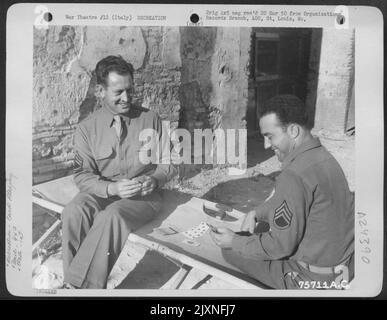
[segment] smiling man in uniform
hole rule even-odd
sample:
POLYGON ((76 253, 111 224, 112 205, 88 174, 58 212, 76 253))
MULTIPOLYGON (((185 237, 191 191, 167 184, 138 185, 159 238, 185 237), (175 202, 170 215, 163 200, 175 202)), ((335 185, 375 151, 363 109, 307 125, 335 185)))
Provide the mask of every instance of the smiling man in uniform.
POLYGON ((260 117, 260 128, 265 140, 265 148, 272 148, 282 165, 281 174, 277 177, 273 195, 256 209, 247 214, 242 225, 242 230, 251 232, 250 236, 239 235, 226 228, 220 228, 215 232, 210 232, 214 242, 221 247, 225 259, 268 287, 282 289, 307 289, 340 288, 345 287, 353 276, 354 234, 354 202, 344 174, 338 163, 333 157, 310 132, 303 102, 294 95, 281 95, 268 100, 260 117), (253 235, 256 224, 259 220, 268 222, 271 229, 267 232, 253 235))
POLYGON ((81 192, 65 207, 62 215, 63 225, 63 256, 64 280, 67 287, 76 288, 106 288, 107 278, 130 233, 155 217, 161 208, 162 199, 158 189, 176 173, 172 165, 156 163, 143 164, 140 160, 139 154, 144 143, 138 138, 143 129, 153 129, 158 133, 161 142, 162 127, 160 118, 152 111, 132 105, 131 100, 134 92, 133 71, 132 65, 119 56, 108 56, 97 63, 96 68, 97 85, 96 91, 100 98, 102 106, 90 116, 79 124, 74 136, 75 158, 75 171, 74 180, 81 192))

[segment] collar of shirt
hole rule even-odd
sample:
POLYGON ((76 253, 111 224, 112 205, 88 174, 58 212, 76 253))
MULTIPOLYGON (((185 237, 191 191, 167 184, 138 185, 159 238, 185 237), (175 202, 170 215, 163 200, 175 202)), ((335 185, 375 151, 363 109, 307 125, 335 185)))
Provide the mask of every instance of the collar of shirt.
POLYGON ((282 170, 283 170, 288 166, 289 166, 292 161, 298 156, 303 153, 307 151, 321 146, 321 142, 320 142, 319 138, 314 138, 312 139, 307 141, 303 143, 287 155, 282 164, 282 170))
MULTIPOLYGON (((101 125, 105 127, 110 127, 112 126, 114 122, 114 118, 112 118, 116 115, 114 114, 109 110, 105 107, 103 105, 100 109, 98 120, 99 119, 100 126, 101 125)), ((129 111, 128 113, 124 114, 119 114, 119 115, 125 122, 127 126, 130 124, 131 116, 131 112, 129 111)))

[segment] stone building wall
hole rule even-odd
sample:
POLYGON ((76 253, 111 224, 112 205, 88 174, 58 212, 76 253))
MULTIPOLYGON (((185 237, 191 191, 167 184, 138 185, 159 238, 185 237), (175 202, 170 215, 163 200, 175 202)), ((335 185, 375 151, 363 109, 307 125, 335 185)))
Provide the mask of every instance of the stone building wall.
MULTIPOLYGON (((180 127, 186 128, 192 133, 195 128, 226 129, 232 129, 246 128, 246 118, 248 85, 248 70, 250 47, 250 28, 193 28, 181 28, 182 83, 180 91, 181 104, 180 127)), ((200 167, 190 166, 185 171, 200 169, 200 167)), ((217 143, 214 139, 214 154, 216 154, 217 143)), ((238 149, 238 140, 236 140, 236 149, 238 149)))
POLYGON ((181 39, 181 50, 180 50, 182 61, 180 94, 181 108, 180 123, 179 127, 184 128, 192 133, 195 128, 210 128, 209 118, 210 108, 210 101, 213 90, 211 80, 211 60, 215 52, 214 46, 217 32, 217 28, 208 28, 180 27, 181 39))
POLYGON ((320 60, 318 72, 318 78, 314 130, 317 132, 322 131, 328 134, 343 134, 346 126, 347 114, 351 104, 352 87, 354 74, 354 41, 355 39, 354 30, 323 29, 321 39, 321 43, 320 60))
POLYGON ((190 28, 181 28, 181 53, 182 61, 180 97, 182 114, 180 120, 181 126, 191 131, 195 128, 246 128, 245 120, 247 101, 248 69, 250 46, 250 28, 198 28, 192 27, 190 28))
POLYGON ((217 34, 215 45, 215 53, 212 59, 212 71, 211 78, 212 92, 210 104, 212 113, 212 123, 214 123, 214 127, 220 127, 226 129, 232 128, 237 129, 241 128, 246 129, 246 117, 248 94, 248 83, 251 37, 251 28, 219 28, 217 34))

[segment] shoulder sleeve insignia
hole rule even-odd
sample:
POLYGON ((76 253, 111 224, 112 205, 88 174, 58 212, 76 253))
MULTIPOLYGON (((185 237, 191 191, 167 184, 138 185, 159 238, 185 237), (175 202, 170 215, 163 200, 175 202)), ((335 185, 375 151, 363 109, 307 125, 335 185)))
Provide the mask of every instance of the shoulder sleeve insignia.
POLYGON ((75 151, 74 166, 74 172, 77 173, 81 171, 83 167, 83 159, 78 152, 79 151, 75 151))
POLYGON ((290 226, 293 214, 290 210, 287 204, 286 200, 284 200, 280 206, 275 209, 275 212, 273 220, 275 227, 281 230, 286 229, 290 226))

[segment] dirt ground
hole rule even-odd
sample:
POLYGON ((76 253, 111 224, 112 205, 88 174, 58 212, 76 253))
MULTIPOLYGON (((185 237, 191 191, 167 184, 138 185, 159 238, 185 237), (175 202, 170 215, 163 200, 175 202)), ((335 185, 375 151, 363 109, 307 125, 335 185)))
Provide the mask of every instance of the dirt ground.
MULTIPOLYGON (((189 194, 193 196, 228 205, 242 212, 246 213, 264 201, 269 195, 274 185, 276 175, 280 172, 280 164, 271 150, 264 150, 263 141, 253 136, 248 139, 248 166, 245 173, 240 175, 230 175, 227 168, 208 168, 210 167, 197 168, 197 172, 188 178, 174 181, 165 188, 189 194)), ((60 233, 56 233, 45 245, 40 256, 34 258, 33 275, 34 287, 49 286, 58 288, 63 281, 63 275, 61 263, 60 233)), ((327 135, 319 131, 318 135, 322 143, 333 155, 341 165, 348 181, 351 191, 355 191, 355 136, 327 135)), ((129 276, 119 288, 140 288, 139 279, 143 279, 144 287, 152 288, 160 284, 160 270, 169 275, 175 267, 157 257, 149 254, 141 264, 142 268, 136 268, 136 277, 129 276), (144 267, 144 261, 148 261, 152 266, 155 262, 159 267, 157 273, 151 268, 144 267)), ((46 220, 41 212, 34 216, 34 241, 52 224, 52 217, 46 214, 46 220)))

